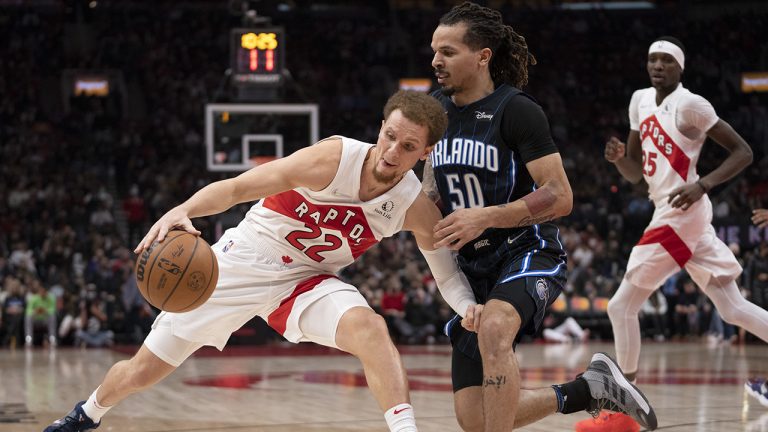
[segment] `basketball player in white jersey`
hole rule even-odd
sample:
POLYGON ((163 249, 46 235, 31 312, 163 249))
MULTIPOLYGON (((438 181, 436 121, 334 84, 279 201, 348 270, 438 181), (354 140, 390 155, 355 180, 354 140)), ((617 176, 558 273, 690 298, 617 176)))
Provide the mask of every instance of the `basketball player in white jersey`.
MULTIPOLYGON (((175 228, 199 235, 189 219, 220 213, 237 204, 264 198, 252 207, 238 227, 228 230, 213 247, 219 263, 219 281, 211 298, 199 308, 185 313, 160 313, 141 349, 132 359, 116 363, 87 401, 78 403, 73 411, 44 430, 77 432, 97 428, 106 411, 126 397, 154 385, 175 370, 181 363, 204 344, 223 349, 231 333, 258 314, 292 343, 310 341, 349 352, 361 360, 369 387, 384 412, 390 431, 417 431, 405 371, 382 317, 376 314, 356 288, 339 280, 334 274, 355 260, 368 248, 403 229, 412 231, 448 304, 459 314, 473 313, 475 301, 471 290, 448 249, 434 249, 433 227, 442 215, 433 203, 421 191, 421 184, 411 169, 420 160, 424 160, 446 130, 447 118, 440 104, 427 94, 400 91, 388 100, 376 146, 336 135, 281 159, 254 168, 234 178, 212 183, 160 218, 136 248, 136 254, 164 239, 169 230, 175 228)), ((470 315, 463 325, 473 326, 470 315)))
MULTIPOLYGON (((607 307, 613 329, 618 363, 629 380, 636 380, 641 341, 638 312, 642 304, 668 277, 684 268, 699 287, 712 301, 725 321, 742 327, 768 342, 768 312, 745 300, 740 293, 735 281, 742 269, 730 250, 716 235, 712 224, 712 204, 706 192, 735 176, 752 162, 752 153, 747 143, 726 122, 719 118, 708 101, 684 88, 680 82, 685 66, 684 47, 680 41, 671 37, 662 37, 652 43, 648 53, 647 68, 652 86, 634 92, 629 107, 630 132, 627 145, 612 136, 605 149, 605 158, 616 166, 623 177, 635 184, 645 178, 655 209, 652 220, 637 245, 632 249, 624 279, 607 307), (703 177, 697 175, 696 166, 704 141, 708 136, 731 153, 715 170, 703 177)), ((591 427, 588 420, 577 424, 577 431, 614 430, 612 423, 631 420, 620 414, 614 414, 612 419, 604 419, 600 427, 591 427)))

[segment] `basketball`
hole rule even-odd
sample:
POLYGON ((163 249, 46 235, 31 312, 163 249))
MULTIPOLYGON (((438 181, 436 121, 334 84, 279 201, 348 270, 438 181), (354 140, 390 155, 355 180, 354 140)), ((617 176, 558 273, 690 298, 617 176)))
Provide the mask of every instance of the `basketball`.
POLYGON ((175 230, 168 233, 162 242, 155 242, 141 253, 136 262, 135 273, 138 287, 141 293, 148 302, 157 308, 169 312, 185 312, 195 309, 206 301, 211 295, 216 285, 218 277, 218 263, 212 249, 204 239, 183 231, 175 230))

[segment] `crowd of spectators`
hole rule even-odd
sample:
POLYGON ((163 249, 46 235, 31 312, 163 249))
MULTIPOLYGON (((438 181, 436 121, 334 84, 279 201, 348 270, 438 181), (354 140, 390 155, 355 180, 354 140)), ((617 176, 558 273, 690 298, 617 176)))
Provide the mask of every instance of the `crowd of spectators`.
MULTIPOLYGON (((93 9, 80 2, 0 7, 0 91, 0 265, 0 341, 3 345, 70 344, 93 346, 141 342, 156 312, 140 296, 133 275, 133 248, 153 220, 209 182, 223 177, 205 170, 203 105, 228 99, 228 92, 220 90, 228 58, 228 30, 243 23, 220 2, 101 2, 93 9), (124 89, 106 98, 62 97, 62 72, 70 69, 120 71, 124 89)), ((627 107, 632 90, 649 86, 644 66, 648 43, 661 34, 674 34, 686 44, 688 57, 683 83, 712 102, 717 110, 752 146, 756 160, 745 174, 712 192, 717 218, 747 225, 750 209, 768 205, 768 119, 765 94, 742 94, 738 84, 741 71, 768 70, 768 48, 759 42, 768 39, 768 11, 740 9, 738 5, 711 15, 677 6, 642 12, 599 11, 583 12, 504 8, 505 19, 525 36, 540 65, 532 67, 528 91, 539 100, 548 116, 574 190, 574 212, 558 222, 569 257, 568 298, 587 299, 590 314, 604 317, 601 299, 609 298, 621 280, 630 248, 639 238, 653 211, 642 187, 626 183, 602 157, 604 142, 611 134, 624 138, 628 131, 627 107)), ((373 142, 377 134, 383 103, 402 77, 430 77, 430 34, 444 8, 391 8, 374 2, 368 6, 329 8, 296 7, 293 11, 274 11, 273 20, 287 29, 287 64, 292 76, 284 100, 318 103, 321 114, 321 135, 342 134, 373 142)), ((386 318, 395 337, 406 344, 442 340, 441 330, 450 315, 410 235, 384 240, 343 273, 386 318)), ((709 308, 684 276, 663 286, 664 320, 651 322, 656 338, 707 332, 709 308)), ((733 245, 746 270, 740 284, 756 304, 768 308, 768 242, 733 245)), ((249 208, 243 204, 220 216, 194 221, 210 242, 249 208)), ((726 152, 709 142, 698 165, 703 173, 715 168, 726 152)))

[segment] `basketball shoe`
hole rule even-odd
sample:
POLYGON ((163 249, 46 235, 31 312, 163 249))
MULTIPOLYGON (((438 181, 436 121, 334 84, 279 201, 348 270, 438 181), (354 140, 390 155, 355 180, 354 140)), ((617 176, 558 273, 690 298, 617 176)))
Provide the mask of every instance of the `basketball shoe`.
POLYGON ((755 398, 764 406, 768 407, 768 381, 765 379, 754 378, 747 381, 744 386, 748 394, 755 398))
POLYGON ((594 432, 598 431, 613 432, 635 432, 639 430, 638 424, 649 430, 655 430, 657 426, 657 419, 653 409, 641 391, 627 380, 619 366, 610 356, 604 353, 595 353, 592 358, 587 370, 581 375, 588 383, 592 399, 587 410, 594 418, 577 423, 576 432, 594 432), (614 415, 600 416, 602 410, 613 411, 614 415))
POLYGON ((98 428, 101 423, 94 423, 85 413, 82 408, 82 406, 86 401, 82 401, 77 403, 74 409, 64 417, 55 421, 42 432, 82 432, 98 428))

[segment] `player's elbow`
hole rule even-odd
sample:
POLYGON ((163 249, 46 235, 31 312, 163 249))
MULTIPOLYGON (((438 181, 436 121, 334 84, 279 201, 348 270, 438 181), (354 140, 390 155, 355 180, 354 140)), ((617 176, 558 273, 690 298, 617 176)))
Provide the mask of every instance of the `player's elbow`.
POLYGON ((752 149, 747 145, 741 147, 741 152, 742 156, 741 157, 742 165, 743 169, 752 164, 754 158, 752 149))
POLYGON ((564 195, 558 200, 558 212, 557 216, 562 217, 570 215, 572 211, 573 207, 573 198, 572 193, 569 189, 566 194, 562 194, 564 195))
POLYGON ((572 190, 568 181, 565 181, 558 192, 557 196, 556 213, 556 217, 561 217, 568 216, 572 212, 573 206, 573 195, 572 190))

